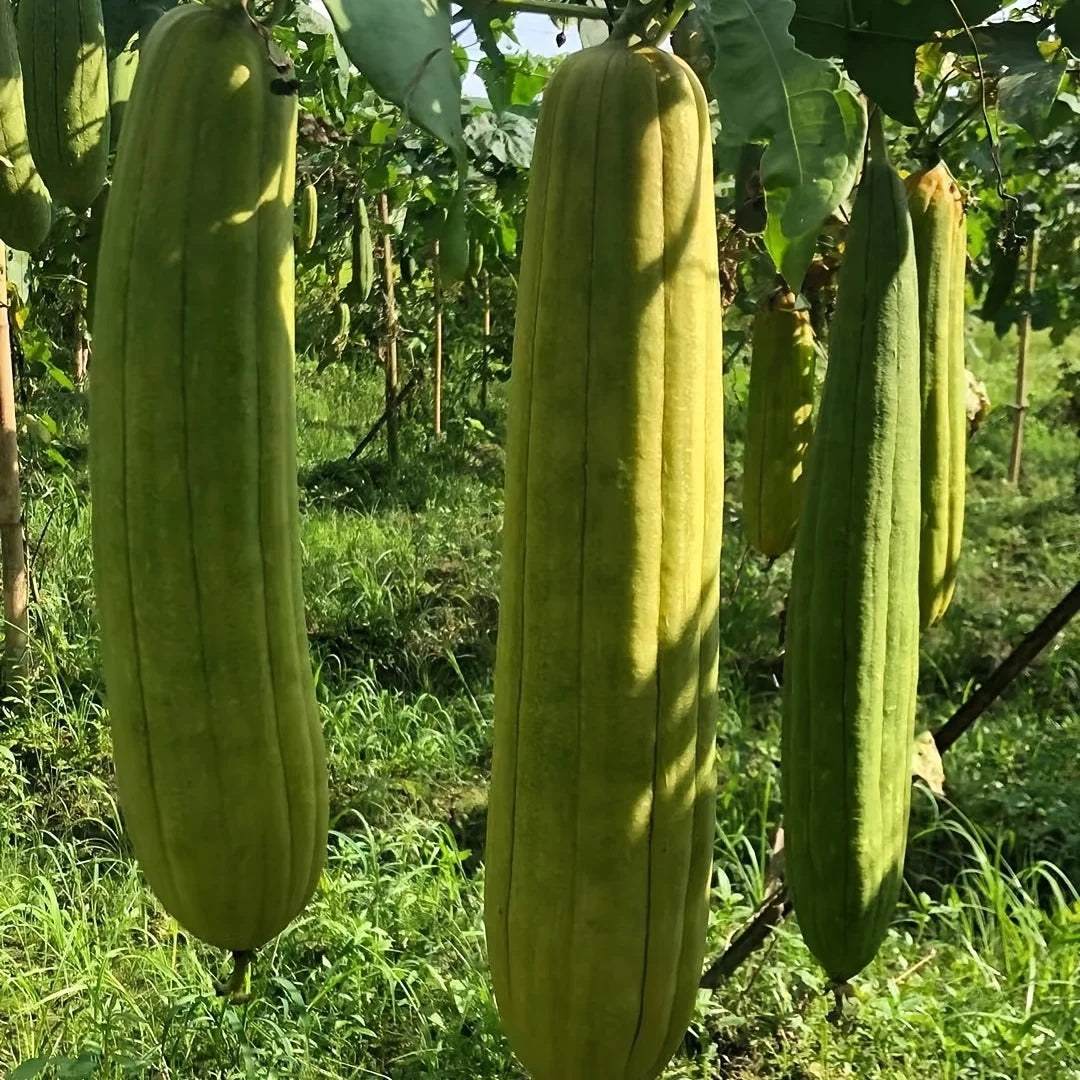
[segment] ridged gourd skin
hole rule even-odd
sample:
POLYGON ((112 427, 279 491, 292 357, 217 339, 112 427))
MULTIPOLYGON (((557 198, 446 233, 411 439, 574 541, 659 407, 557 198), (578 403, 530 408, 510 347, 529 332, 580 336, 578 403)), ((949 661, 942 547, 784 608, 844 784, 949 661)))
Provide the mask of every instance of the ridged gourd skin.
POLYGON ((100 0, 21 0, 17 18, 19 47, 24 69, 24 95, 31 149, 42 178, 56 201, 77 210, 85 210, 93 203, 105 181, 110 148, 110 101, 105 34, 100 0))
POLYGON ((338 329, 334 339, 343 345, 347 342, 350 333, 351 325, 351 312, 348 303, 340 302, 338 312, 338 329))
POLYGON ((0 162, 0 240, 19 250, 34 251, 46 240, 52 225, 52 200, 33 160, 28 139, 23 90, 24 80, 17 44, 15 20, 9 0, 0 0, 0 156, 11 162, 10 167, 0 162))
POLYGON ((936 624, 947 611, 954 593, 963 538, 968 430, 967 411, 967 378, 965 361, 966 221, 962 195, 945 162, 912 175, 905 180, 912 220, 920 293, 922 429, 922 504, 919 594, 921 624, 924 629, 936 624))
POLYGON ((704 951, 714 830, 719 578, 723 501, 722 332, 708 107, 700 84, 685 63, 663 51, 613 42, 572 55, 561 65, 544 94, 530 182, 511 381, 499 628, 495 680, 495 736, 486 851, 486 925, 489 959, 500 1015, 511 1046, 535 1080, 653 1080, 682 1040, 694 1006, 704 951))
POLYGON ((781 755, 787 877, 803 938, 831 978, 841 983, 861 971, 875 955, 887 931, 900 888, 908 825, 919 633, 918 594, 920 451, 918 284, 912 230, 904 185, 888 161, 879 119, 871 122, 872 155, 857 193, 840 274, 822 402, 808 460, 805 498, 797 536, 787 622, 781 755))
POLYGON ((772 559, 784 554, 794 542, 803 497, 805 456, 812 436, 815 365, 815 344, 809 311, 796 309, 796 297, 785 288, 761 299, 752 327, 752 350, 744 459, 743 512, 747 540, 754 549, 772 559))
POLYGON ((99 261, 90 433, 94 563, 103 659, 120 801, 134 849, 152 888, 181 926, 214 946, 239 952, 255 949, 281 931, 312 896, 324 859, 327 831, 327 775, 305 627, 295 446, 293 209, 297 104, 294 95, 268 60, 266 44, 243 11, 192 4, 175 8, 154 24, 120 139, 99 261))
POLYGON ((301 197, 301 208, 299 226, 299 237, 296 249, 302 253, 308 253, 314 246, 317 235, 318 221, 318 195, 316 186, 309 181, 303 185, 301 197))
POLYGON ((356 204, 357 219, 354 227, 352 245, 352 279, 348 288, 348 298, 352 303, 363 304, 369 299, 374 281, 374 264, 373 241, 366 203, 361 197, 356 204))

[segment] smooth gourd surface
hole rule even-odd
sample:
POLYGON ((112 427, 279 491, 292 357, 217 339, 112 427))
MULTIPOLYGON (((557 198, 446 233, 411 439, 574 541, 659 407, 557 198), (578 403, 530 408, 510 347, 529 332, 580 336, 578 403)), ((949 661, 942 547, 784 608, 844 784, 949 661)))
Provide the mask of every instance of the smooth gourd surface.
POLYGON ((918 656, 918 593, 920 449, 918 284, 912 230, 903 183, 887 161, 880 129, 855 201, 838 289, 822 403, 808 461, 805 499, 797 536, 787 623, 782 741, 782 769, 786 870, 802 935, 831 978, 843 982, 872 960, 888 928, 899 891, 907 834, 918 656))
POLYGON ((110 101, 106 47, 101 0, 21 0, 18 12, 18 41, 24 69, 24 94, 31 149, 42 178, 55 200, 76 210, 85 210, 92 204, 105 182, 110 146, 110 101))
POLYGON ((0 0, 0 156, 11 164, 0 166, 0 240, 19 250, 33 251, 44 242, 51 228, 52 218, 51 198, 36 168, 29 145, 23 94, 24 78, 18 50, 15 21, 9 0, 0 0))
POLYGON ((922 438, 922 502, 920 568, 920 610, 922 627, 929 627, 940 620, 948 608, 954 592, 962 542, 966 480, 967 400, 964 330, 966 279, 966 223, 962 195, 945 162, 910 176, 905 180, 913 226, 920 295, 922 438))
POLYGON ((186 4, 165 15, 150 32, 121 136, 99 258, 90 418, 90 447, 95 575, 105 677, 121 809, 137 855, 153 890, 184 928, 213 945, 238 951, 253 949, 276 935, 310 898, 323 862, 327 825, 327 774, 305 630, 295 449, 293 209, 296 99, 268 61, 265 42, 242 12, 186 4))
POLYGON ((762 299, 752 325, 752 350, 744 461, 743 494, 744 525, 748 542, 757 551, 773 559, 785 553, 793 544, 803 497, 805 457, 812 434, 815 364, 815 343, 808 310, 796 310, 796 297, 784 289, 762 299))
POLYGON ((612 43, 568 57, 545 92, 530 182, 511 382, 500 617, 495 683, 495 742, 486 852, 486 921, 489 958, 500 1014, 512 1047, 535 1080, 651 1080, 660 1073, 685 1033, 696 995, 703 957, 714 824, 714 763, 720 549, 723 505, 721 321, 708 108, 691 69, 665 52, 612 43))

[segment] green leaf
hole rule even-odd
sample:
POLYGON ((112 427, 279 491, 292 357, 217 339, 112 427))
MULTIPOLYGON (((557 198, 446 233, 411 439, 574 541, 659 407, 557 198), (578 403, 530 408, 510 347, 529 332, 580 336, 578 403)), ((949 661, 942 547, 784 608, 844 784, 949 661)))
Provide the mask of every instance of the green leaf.
POLYGON ((1080 56, 1080 0, 1067 0, 1055 15, 1054 20, 1059 36, 1067 48, 1076 56, 1080 56))
POLYGON ((7 1080, 32 1080, 43 1072, 49 1063, 49 1059, 44 1057, 36 1057, 23 1062, 7 1074, 7 1080))
POLYGON ((510 165, 523 170, 528 169, 531 162, 536 130, 535 121, 514 111, 507 111, 500 114, 481 112, 471 117, 465 131, 465 140, 475 162, 491 159, 502 165, 510 165))
POLYGON ((1041 51, 1038 43, 1043 27, 1041 23, 1025 20, 1018 20, 994 24, 973 30, 974 47, 966 35, 959 35, 949 43, 953 52, 970 57, 978 49, 984 71, 998 77, 998 103, 1003 119, 1021 127, 1037 138, 1046 134, 1051 114, 1065 75, 1065 55, 1056 55, 1048 60, 1041 51))
POLYGON ((491 105, 499 113, 509 105, 512 96, 513 74, 502 51, 499 47, 497 35, 492 23, 493 17, 491 13, 481 10, 468 12, 484 54, 483 68, 478 68, 478 74, 482 75, 491 105))
POLYGON ((300 2, 297 9, 297 29, 301 35, 312 34, 323 36, 334 34, 333 25, 327 17, 306 3, 300 2))
POLYGON ((916 736, 913 747, 912 768, 913 776, 922 779, 932 793, 939 797, 944 797, 945 774, 941 757, 936 745, 933 734, 929 731, 924 731, 916 736))
POLYGON ((1061 57, 1049 62, 1043 61, 1038 65, 1003 76, 999 84, 998 105, 1004 119, 1021 127, 1037 138, 1045 133, 1066 72, 1065 59, 1061 57))
POLYGON ((703 16, 700 9, 692 8, 680 20, 671 36, 672 51, 690 65, 702 83, 710 100, 713 98, 711 87, 711 73, 715 65, 715 56, 712 50, 712 40, 703 27, 703 16))
POLYGON ((125 46, 135 34, 145 35, 160 16, 177 4, 179 0, 102 0, 102 10, 106 33, 106 40, 109 57, 113 57, 123 50, 125 46))
POLYGON ((466 157, 462 134, 460 73, 451 50, 450 13, 448 0, 324 0, 347 56, 380 95, 401 107, 410 118, 450 147, 462 168, 466 157))
POLYGON ((517 253, 518 233, 512 216, 508 213, 502 213, 499 220, 499 238, 502 250, 505 255, 512 257, 517 253))
MULTIPOLYGON (((605 21, 597 19, 578 19, 579 36, 584 48, 601 44, 606 41, 609 35, 609 28, 605 21)), ((583 0, 588 6, 601 7, 605 6, 604 0, 583 0)))
POLYGON ((914 69, 916 48, 933 38, 937 31, 956 30, 965 24, 973 27, 999 8, 997 0, 816 0, 797 0, 798 11, 791 24, 798 46, 817 57, 839 57, 865 93, 889 115, 903 123, 916 126, 914 69))
POLYGON ((866 129, 865 111, 834 65, 799 52, 788 29, 796 5, 791 0, 735 0, 715 9, 702 22, 714 41, 715 55, 724 59, 713 69, 711 81, 719 110, 725 143, 767 142, 761 163, 761 177, 769 220, 765 233, 768 252, 791 288, 799 291, 822 225, 851 192, 862 155, 866 129))
POLYGON ((25 303, 30 299, 30 259, 28 254, 9 247, 7 251, 7 275, 9 286, 13 288, 20 302, 25 303))

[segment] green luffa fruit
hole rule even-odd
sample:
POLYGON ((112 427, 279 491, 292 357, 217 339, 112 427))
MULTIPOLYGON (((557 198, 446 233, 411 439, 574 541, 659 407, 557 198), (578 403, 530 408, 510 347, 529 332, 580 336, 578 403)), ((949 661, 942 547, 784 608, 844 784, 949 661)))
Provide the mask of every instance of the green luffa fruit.
MULTIPOLYGON (((996 321, 1014 293, 1019 275, 1020 261, 1023 248, 1023 239, 1015 235, 1008 235, 1001 244, 994 247, 991 252, 990 275, 979 316, 986 321, 996 321)), ((1011 316, 1004 323, 1005 329, 1014 321, 1011 316)), ((998 334, 1003 337, 1004 329, 998 334)))
POLYGON ((512 1047, 535 1080, 653 1080, 683 1038, 696 998, 704 949, 714 824, 719 575, 723 503, 722 340, 709 117, 705 96, 690 68, 665 51, 613 42, 572 55, 558 69, 543 98, 529 191, 510 394, 500 614, 495 680, 495 735, 486 853, 486 924, 489 958, 499 1010, 512 1047))
POLYGON ((804 459, 812 433, 815 363, 815 343, 808 310, 796 310, 796 296, 783 288, 761 300, 752 325, 752 350, 744 460, 743 509, 747 540, 758 552, 775 558, 788 550, 794 541, 803 495, 804 459))
POLYGON ((964 328, 966 281, 966 221, 962 194, 943 161, 932 168, 910 175, 905 182, 913 225, 920 294, 922 420, 922 502, 919 597, 922 627, 938 623, 950 604, 955 587, 963 535, 968 427, 964 328))
POLYGON ((24 69, 24 94, 31 151, 43 179, 55 200, 76 210, 88 209, 105 183, 110 146, 110 102, 105 34, 100 0, 21 0, 18 10, 18 43, 24 69))
POLYGON ((300 204, 298 250, 303 253, 309 252, 314 246, 317 235, 318 221, 318 195, 316 186, 309 181, 303 185, 300 204))
POLYGON ((352 277, 346 292, 347 299, 352 303, 359 305, 366 303, 370 296, 374 281, 374 264, 373 241, 368 212, 364 200, 359 198, 356 205, 356 221, 354 225, 352 241, 352 277))
POLYGON ((103 660, 121 808, 135 851, 151 886, 174 917, 191 933, 218 947, 247 953, 280 932, 311 897, 323 864, 327 831, 327 775, 306 635, 301 573, 295 430, 293 211, 297 106, 293 86, 269 61, 264 39, 243 10, 184 4, 159 19, 149 36, 120 139, 98 265, 90 439, 94 564, 103 660))
POLYGON ((0 159, 0 210, 0 240, 18 250, 33 251, 45 241, 51 229, 52 217, 51 197, 38 172, 30 150, 24 105, 23 76, 18 49, 15 23, 9 0, 0 0, 0 159))
POLYGON ((351 327, 351 312, 348 304, 344 302, 340 302, 338 308, 337 330, 334 340, 340 348, 344 347, 348 340, 351 327))
POLYGON ((468 273, 471 258, 470 245, 465 216, 465 197, 459 193, 454 198, 449 209, 439 241, 439 269, 442 286, 453 286, 464 280, 468 273))
POLYGON ((483 245, 478 241, 473 241, 470 246, 468 273, 468 277, 470 281, 474 282, 478 281, 483 269, 485 253, 483 245))
POLYGON ((135 34, 125 47, 111 62, 109 67, 110 115, 110 140, 113 150, 118 143, 124 115, 131 93, 137 72, 143 34, 135 34))
POLYGON ((787 622, 782 739, 782 770, 786 873, 804 940, 832 978, 842 982, 859 972, 875 955, 891 920, 900 886, 908 824, 919 632, 918 593, 920 476, 919 301, 913 237, 904 185, 888 161, 879 117, 871 123, 872 155, 857 193, 841 270, 822 402, 808 459, 805 497, 797 536, 787 622))

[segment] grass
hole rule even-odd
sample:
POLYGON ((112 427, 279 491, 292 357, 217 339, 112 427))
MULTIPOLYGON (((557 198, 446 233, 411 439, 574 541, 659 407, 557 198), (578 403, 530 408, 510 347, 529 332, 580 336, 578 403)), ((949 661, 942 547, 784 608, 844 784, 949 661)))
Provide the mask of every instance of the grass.
MULTIPOLYGON (((417 421, 406 433, 404 473, 392 482, 378 443, 357 463, 348 456, 380 409, 378 378, 335 365, 316 378, 313 363, 301 369, 301 481, 308 618, 332 776, 332 829, 328 869, 307 912, 258 958, 252 1002, 226 1005, 212 991, 223 958, 185 936, 145 887, 125 841, 115 804, 93 615, 82 409, 69 407, 64 434, 76 466, 65 479, 30 463, 27 506, 37 586, 33 693, 0 724, 0 1070, 11 1078, 365 1078, 520 1079, 500 1030, 484 961, 482 843, 490 729, 501 496, 498 408, 478 426, 457 415, 443 443, 429 443, 417 421)), ((718 992, 701 994, 697 1016, 666 1080, 860 1078, 975 1080, 1080 1077, 1074 1034, 1080 1009, 1080 828, 1080 645, 1068 631, 946 758, 948 799, 939 802, 917 786, 904 901, 879 957, 856 981, 838 1016, 821 972, 790 921, 718 992)), ((980 335, 971 361, 999 406, 972 441, 967 543, 956 602, 942 625, 924 636, 919 721, 933 728, 1080 576, 1079 443, 1055 421, 1054 354, 1037 337, 1023 485, 1018 493, 1003 484, 1010 434, 1010 356, 980 335)), ((791 557, 769 566, 745 554, 738 519, 741 406, 732 394, 719 758, 721 779, 710 952, 716 954, 762 900, 769 848, 780 817, 778 634, 791 557)))

